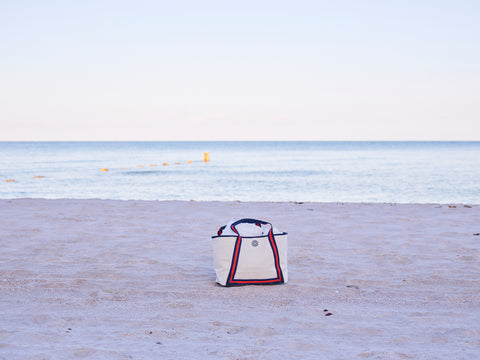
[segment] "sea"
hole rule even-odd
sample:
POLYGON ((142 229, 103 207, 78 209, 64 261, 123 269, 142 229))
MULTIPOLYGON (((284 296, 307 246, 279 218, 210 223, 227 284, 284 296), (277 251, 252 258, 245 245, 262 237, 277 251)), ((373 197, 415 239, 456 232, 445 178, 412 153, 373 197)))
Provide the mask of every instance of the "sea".
POLYGON ((308 202, 438 203, 480 204, 480 142, 360 142, 342 141, 316 142, 290 141, 238 142, 0 142, 0 198, 91 199, 219 201, 308 202), (210 161, 203 161, 207 152, 210 161))

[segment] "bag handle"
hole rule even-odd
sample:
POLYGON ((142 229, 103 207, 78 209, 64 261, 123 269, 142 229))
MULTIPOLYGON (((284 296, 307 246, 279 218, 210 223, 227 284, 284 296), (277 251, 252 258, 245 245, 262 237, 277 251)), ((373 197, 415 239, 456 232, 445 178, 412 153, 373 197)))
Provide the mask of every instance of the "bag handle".
MULTIPOLYGON (((272 234, 273 236, 273 227, 271 223, 261 220, 249 218, 246 218, 238 220, 231 224, 231 228, 237 235, 241 235, 237 231, 236 226, 243 223, 254 224, 260 227, 262 225, 270 225, 272 234)), ((218 236, 221 236, 226 226, 227 225, 220 227, 220 228, 217 233, 218 236)))
POLYGON ((254 219, 250 218, 246 218, 239 220, 231 224, 231 228, 234 232, 238 234, 238 231, 236 230, 236 226, 240 224, 246 223, 247 224, 254 224, 259 227, 262 225, 270 225, 270 231, 274 232, 273 231, 273 227, 271 223, 261 220, 254 219))

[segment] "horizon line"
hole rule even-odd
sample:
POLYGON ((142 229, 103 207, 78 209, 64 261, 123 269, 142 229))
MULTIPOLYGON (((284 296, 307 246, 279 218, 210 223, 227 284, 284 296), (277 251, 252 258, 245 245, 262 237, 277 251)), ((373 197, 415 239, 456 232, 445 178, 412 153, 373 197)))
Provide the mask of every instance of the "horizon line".
POLYGON ((460 140, 456 139, 442 140, 282 140, 241 140, 237 139, 233 140, 168 140, 4 140, 0 139, 0 142, 6 143, 7 142, 12 142, 23 143, 30 142, 359 142, 357 143, 366 142, 437 142, 480 142, 480 139, 476 140, 460 140))

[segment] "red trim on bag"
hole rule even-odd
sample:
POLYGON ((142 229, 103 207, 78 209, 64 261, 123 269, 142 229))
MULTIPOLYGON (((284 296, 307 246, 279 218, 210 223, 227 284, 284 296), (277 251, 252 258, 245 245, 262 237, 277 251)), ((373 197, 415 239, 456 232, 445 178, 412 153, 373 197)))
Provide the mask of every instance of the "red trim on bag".
POLYGON ((280 268, 280 263, 278 251, 276 244, 276 243, 273 238, 273 228, 269 233, 269 239, 273 249, 275 258, 275 264, 278 278, 283 281, 283 274, 280 268))
POLYGON ((261 280, 234 280, 229 282, 235 284, 251 284, 266 283, 270 283, 281 282, 282 280, 278 278, 277 279, 261 280))
POLYGON ((233 278, 234 275, 236 271, 237 263, 241 241, 242 239, 240 235, 236 229, 232 223, 231 228, 237 235, 238 236, 235 245, 235 249, 234 256, 231 268, 230 275, 230 283, 234 281, 233 278))

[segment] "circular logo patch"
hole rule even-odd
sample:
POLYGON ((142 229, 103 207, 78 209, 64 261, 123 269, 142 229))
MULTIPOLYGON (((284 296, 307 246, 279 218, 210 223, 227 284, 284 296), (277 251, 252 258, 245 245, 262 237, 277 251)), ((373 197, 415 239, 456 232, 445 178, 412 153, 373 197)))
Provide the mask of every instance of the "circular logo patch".
POLYGON ((258 241, 257 240, 253 240, 251 243, 251 244, 253 247, 257 247, 258 245, 258 241))

